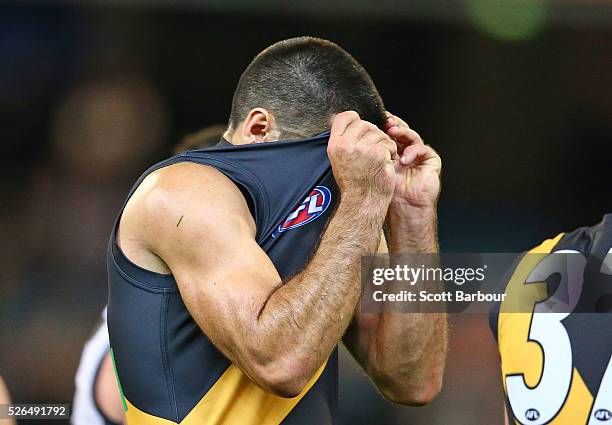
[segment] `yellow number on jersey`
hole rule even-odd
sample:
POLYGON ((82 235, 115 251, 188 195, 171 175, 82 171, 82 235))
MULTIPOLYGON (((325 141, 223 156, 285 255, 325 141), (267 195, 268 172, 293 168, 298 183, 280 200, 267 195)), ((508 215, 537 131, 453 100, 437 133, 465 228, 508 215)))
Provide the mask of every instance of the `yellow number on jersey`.
POLYGON ((560 235, 554 239, 546 241, 523 258, 507 286, 507 295, 501 306, 498 324, 498 335, 504 385, 517 424, 592 425, 607 425, 612 401, 612 360, 608 366, 595 401, 577 370, 573 367, 571 342, 562 321, 570 313, 555 313, 553 303, 565 302, 563 311, 571 312, 579 300, 583 282, 583 273, 587 260, 583 255, 575 251, 561 251, 549 254, 560 239, 560 235), (545 280, 553 273, 561 274, 559 289, 567 295, 564 302, 561 297, 547 296, 545 280), (531 310, 533 313, 517 313, 531 310))

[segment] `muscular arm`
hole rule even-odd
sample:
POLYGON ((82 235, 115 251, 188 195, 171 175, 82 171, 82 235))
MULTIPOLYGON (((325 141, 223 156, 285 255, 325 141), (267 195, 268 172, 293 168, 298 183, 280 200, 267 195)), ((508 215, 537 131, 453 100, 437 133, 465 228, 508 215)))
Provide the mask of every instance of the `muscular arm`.
MULTIPOLYGON (((432 400, 440 392, 447 348, 447 325, 446 314, 425 312, 428 306, 419 306, 419 313, 405 313, 391 312, 391 306, 379 303, 380 312, 366 314, 358 312, 344 339, 345 345, 387 398, 395 402, 412 405, 422 405, 432 400)), ((437 253, 436 204, 439 188, 440 159, 431 148, 425 146, 417 133, 410 129, 406 123, 388 113, 387 133, 398 143, 401 160, 396 162, 396 183, 395 194, 388 211, 388 250, 391 254, 412 253, 437 253)), ((417 282, 420 288, 431 291, 440 290, 438 282, 417 282)), ((390 281, 387 285, 390 292, 395 292, 396 283, 390 281)), ((438 263, 436 256, 432 256, 431 261, 438 263)))
POLYGON ((296 396, 326 360, 342 336, 351 319, 360 292, 359 277, 360 256, 376 252, 387 204, 375 195, 360 197, 353 192, 344 191, 335 214, 330 221, 317 250, 304 270, 285 282, 281 280, 271 261, 255 241, 255 225, 241 192, 227 177, 212 168, 191 164, 177 164, 158 171, 146 179, 125 208, 120 227, 120 241, 125 252, 131 246, 146 246, 148 253, 158 257, 174 276, 186 306, 202 330, 225 355, 254 381, 264 388, 281 396, 296 396))
MULTIPOLYGON (((355 313, 355 319, 344 338, 345 345, 387 398, 398 403, 412 405, 423 405, 432 400, 438 393, 441 387, 447 347, 447 332, 446 315, 442 313, 414 313, 386 312, 391 306, 381 302, 379 313, 355 313)), ((388 250, 391 254, 427 252, 433 253, 438 251, 435 235, 435 223, 431 223, 420 235, 411 234, 405 238, 401 238, 402 230, 400 226, 389 232, 388 250)), ((388 283, 390 293, 394 292, 392 283, 388 283)), ((417 283, 422 289, 427 289, 423 283, 417 283)), ((388 251, 381 246, 379 253, 388 251)), ((429 288, 433 291, 438 288, 429 288)))

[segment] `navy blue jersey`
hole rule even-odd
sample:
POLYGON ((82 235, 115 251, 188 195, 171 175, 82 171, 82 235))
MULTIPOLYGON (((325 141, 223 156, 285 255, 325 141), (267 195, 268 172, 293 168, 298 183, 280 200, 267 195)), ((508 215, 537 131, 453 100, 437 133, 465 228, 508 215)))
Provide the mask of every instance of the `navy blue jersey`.
POLYGON ((600 425, 612 423, 612 248, 612 214, 607 214, 599 225, 581 228, 546 241, 523 256, 507 282, 505 300, 494 308, 490 317, 491 326, 498 343, 508 415, 511 424, 600 425), (561 313, 545 312, 543 305, 552 298, 565 301, 569 307, 561 313), (520 299, 533 305, 532 312, 514 312, 511 305, 520 299))
MULTIPOLYGON (((127 419, 129 424, 275 424, 335 424, 338 385, 337 354, 336 349, 299 396, 291 399, 278 397, 256 386, 214 346, 192 318, 182 300, 173 276, 148 271, 132 263, 118 247, 114 230, 111 235, 108 252, 109 299, 108 318, 111 349, 123 396, 127 419)), ((155 165, 145 172, 131 190, 128 199, 147 175, 163 167, 182 162, 190 162, 215 168, 232 180, 243 193, 256 223, 256 241, 271 259, 282 278, 287 279, 302 269, 316 248, 322 234, 338 202, 339 194, 326 152, 329 134, 325 133, 310 139, 235 146, 225 143, 212 148, 186 152, 155 165)))

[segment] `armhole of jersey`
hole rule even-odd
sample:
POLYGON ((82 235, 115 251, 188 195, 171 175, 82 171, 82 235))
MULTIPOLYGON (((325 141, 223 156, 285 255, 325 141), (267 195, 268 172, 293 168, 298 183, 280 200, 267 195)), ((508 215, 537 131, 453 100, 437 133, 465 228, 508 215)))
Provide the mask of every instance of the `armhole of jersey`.
POLYGON ((122 215, 127 204, 135 192, 147 176, 158 170, 177 163, 189 162, 213 168, 223 174, 236 185, 244 197, 250 212, 256 224, 256 239, 258 243, 269 216, 268 209, 267 195, 258 181, 250 172, 237 165, 218 158, 208 157, 191 157, 184 153, 150 167, 136 182, 129 192, 114 222, 109 243, 109 252, 115 266, 131 280, 137 282, 140 286, 151 287, 156 290, 162 288, 176 290, 176 285, 172 274, 159 273, 142 267, 130 260, 121 249, 117 240, 117 232, 122 215), (233 175, 229 170, 235 171, 245 182, 241 181, 233 175), (247 182, 259 189, 255 192, 247 182))

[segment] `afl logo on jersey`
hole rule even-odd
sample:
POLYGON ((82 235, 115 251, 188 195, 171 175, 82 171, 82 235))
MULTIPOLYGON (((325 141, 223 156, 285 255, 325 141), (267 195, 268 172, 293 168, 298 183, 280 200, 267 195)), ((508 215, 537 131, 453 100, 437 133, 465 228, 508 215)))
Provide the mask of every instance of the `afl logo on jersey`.
POLYGON ((596 411, 595 411, 593 416, 596 419, 603 422, 608 421, 612 419, 612 412, 606 409, 600 409, 596 411))
POLYGON ((331 192, 326 186, 316 186, 306 198, 286 219, 273 233, 272 236, 276 238, 279 234, 288 230, 303 226, 315 220, 325 212, 329 206, 331 201, 331 192))
POLYGON ((525 418, 529 420, 530 421, 534 421, 540 418, 540 414, 538 410, 533 408, 529 408, 525 413, 525 418))

